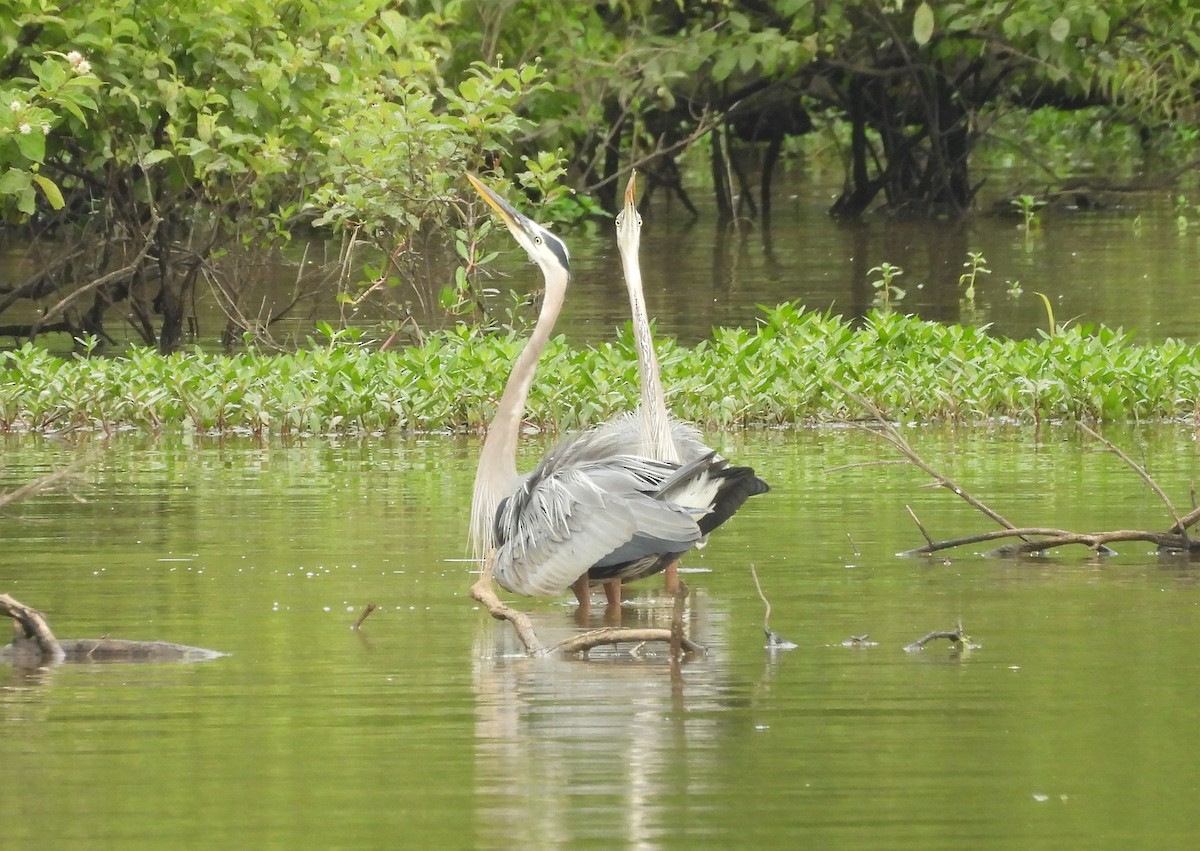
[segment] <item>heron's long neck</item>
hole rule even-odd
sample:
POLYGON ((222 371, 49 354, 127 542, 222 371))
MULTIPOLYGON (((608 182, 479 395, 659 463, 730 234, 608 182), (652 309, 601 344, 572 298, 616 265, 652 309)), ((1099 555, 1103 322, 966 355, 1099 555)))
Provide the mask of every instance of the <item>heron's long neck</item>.
POLYGON ((680 461, 671 433, 669 417, 645 301, 641 274, 636 251, 627 251, 622 247, 621 252, 624 272, 631 306, 632 320, 641 384, 640 440, 642 444, 641 451, 657 459, 673 462, 680 461))
POLYGON ((519 479, 516 464, 516 449, 526 404, 540 357, 551 335, 565 296, 566 277, 556 285, 548 280, 541 311, 529 339, 514 364, 483 443, 473 493, 470 536, 473 549, 477 557, 484 557, 494 544, 494 517, 500 502, 509 495, 519 479))

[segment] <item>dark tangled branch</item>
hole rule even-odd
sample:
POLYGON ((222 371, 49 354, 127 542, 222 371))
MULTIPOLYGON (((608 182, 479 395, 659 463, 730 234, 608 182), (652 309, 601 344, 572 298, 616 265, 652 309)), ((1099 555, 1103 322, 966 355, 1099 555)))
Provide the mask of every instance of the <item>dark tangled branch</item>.
POLYGON ((1010 557, 1033 554, 1068 545, 1082 545, 1101 555, 1114 554, 1108 544, 1127 541, 1143 541, 1155 544, 1162 551, 1200 552, 1200 543, 1190 538, 1186 531, 1200 520, 1200 507, 1182 516, 1167 495, 1143 467, 1089 426, 1079 423, 1080 430, 1101 443, 1133 469, 1163 502, 1176 523, 1166 532, 1129 529, 1082 533, 1053 528, 1035 527, 1017 527, 948 477, 936 470, 919 456, 877 406, 849 389, 838 385, 841 391, 871 414, 875 425, 851 423, 889 442, 914 465, 932 477, 936 484, 951 491, 1003 528, 997 531, 945 540, 934 540, 910 507, 909 512, 925 540, 927 545, 906 551, 902 555, 911 556, 926 555, 967 545, 1013 537, 1021 541, 996 548, 985 554, 992 557, 1010 557))

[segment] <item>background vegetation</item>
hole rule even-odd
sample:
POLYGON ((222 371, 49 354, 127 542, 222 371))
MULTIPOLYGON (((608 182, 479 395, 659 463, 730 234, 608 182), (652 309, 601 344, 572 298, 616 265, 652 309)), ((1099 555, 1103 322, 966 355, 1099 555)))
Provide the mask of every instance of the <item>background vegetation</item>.
POLYGON ((971 171, 982 151, 1017 150, 1068 190, 1113 179, 1061 172, 1035 143, 1076 128, 1106 132, 1123 142, 1123 179, 1167 183, 1191 164, 1200 48, 1197 4, 1181 0, 1147 4, 1130 0, 927 3, 908 0, 716 0, 700 3, 635 0, 584 3, 344 0, 115 0, 105 5, 7 0, 0 1, 0 214, 7 230, 31 241, 34 272, 25 280, 0 282, 0 334, 30 340, 50 330, 107 343, 106 321, 127 321, 144 345, 175 352, 192 337, 197 288, 209 287, 229 317, 223 340, 269 342, 269 326, 290 308, 256 313, 263 261, 285 255, 296 234, 326 236, 340 246, 338 262, 312 264, 299 257, 293 305, 312 293, 337 288, 348 309, 387 311, 396 335, 423 340, 409 309, 430 259, 454 251, 460 272, 432 294, 447 311, 475 312, 488 218, 463 198, 462 172, 495 169, 515 177, 552 218, 571 219, 613 209, 618 174, 636 164, 654 191, 714 193, 720 215, 768 215, 775 163, 817 133, 834 144, 846 176, 832 212, 854 217, 875 206, 922 215, 960 215, 972 208, 978 180, 971 171))
MULTIPOLYGON (((1031 340, 1000 339, 978 329, 943 325, 893 313, 874 312, 862 327, 788 303, 766 311, 758 329, 716 329, 713 338, 690 348, 663 341, 659 351, 672 412, 703 427, 716 429, 785 427, 864 415, 847 391, 865 398, 890 415, 919 422, 1178 420, 1200 424, 1200 347, 1172 341, 1143 347, 1110 330, 1058 327, 1031 340)), ((31 344, 0 354, 0 432, 144 429, 288 436, 350 432, 479 430, 487 426, 497 394, 524 339, 516 333, 490 334, 463 325, 429 335, 424 345, 382 352, 356 345, 348 335, 335 333, 325 344, 267 358, 252 350, 224 356, 191 349, 166 356, 145 348, 122 358, 59 357, 31 344)), ((553 340, 542 360, 526 413, 527 424, 552 430, 578 429, 634 407, 638 384, 632 338, 628 331, 621 340, 592 348, 571 347, 561 336, 553 340)))

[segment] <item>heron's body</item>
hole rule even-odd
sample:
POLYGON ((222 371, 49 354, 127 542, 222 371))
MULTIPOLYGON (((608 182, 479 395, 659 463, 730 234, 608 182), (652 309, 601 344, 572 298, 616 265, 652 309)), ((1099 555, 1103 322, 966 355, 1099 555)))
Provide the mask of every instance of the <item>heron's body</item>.
POLYGON ((481 451, 472 500, 470 540, 477 556, 493 559, 494 575, 503 588, 524 595, 555 596, 572 586, 582 605, 586 605, 589 570, 597 581, 610 581, 632 574, 643 575, 691 548, 704 534, 700 524, 712 515, 711 495, 724 463, 713 455, 695 458, 687 464, 647 457, 635 451, 618 431, 591 430, 563 441, 526 477, 517 473, 516 450, 521 421, 538 362, 562 306, 569 279, 569 255, 562 241, 517 211, 473 177, 468 178, 503 220, 513 235, 542 269, 546 286, 542 307, 531 336, 513 366, 481 451))

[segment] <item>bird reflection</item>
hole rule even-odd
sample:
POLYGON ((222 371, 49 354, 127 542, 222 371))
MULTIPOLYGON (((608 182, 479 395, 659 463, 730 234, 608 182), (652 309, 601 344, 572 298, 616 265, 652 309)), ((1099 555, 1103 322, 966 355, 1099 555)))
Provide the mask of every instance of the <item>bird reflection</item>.
MULTIPOLYGON (((717 760, 717 724, 714 711, 722 706, 726 676, 716 657, 725 647, 726 616, 701 596, 689 608, 688 634, 710 648, 711 655, 672 662, 665 646, 648 647, 633 655, 629 645, 592 650, 587 659, 558 657, 528 658, 508 625, 482 620, 475 640, 473 682, 476 704, 475 740, 478 843, 501 838, 506 846, 551 847, 592 839, 627 848, 658 846, 666 802, 713 790, 717 760)), ((535 628, 548 646, 575 632, 560 611, 533 614, 535 628)), ((650 618, 661 624, 661 612, 635 605, 626 607, 625 618, 650 618)))

